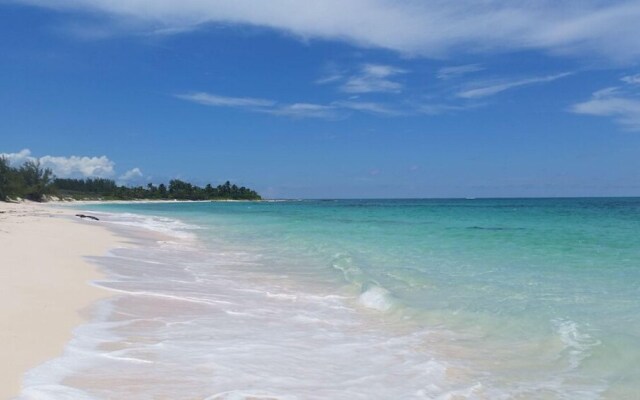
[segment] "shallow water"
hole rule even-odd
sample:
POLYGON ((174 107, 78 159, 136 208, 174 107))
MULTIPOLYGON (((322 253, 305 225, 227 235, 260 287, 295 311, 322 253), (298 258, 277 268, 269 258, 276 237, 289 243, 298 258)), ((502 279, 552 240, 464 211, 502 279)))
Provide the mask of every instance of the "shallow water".
POLYGON ((114 250, 109 256, 95 258, 108 277, 97 284, 113 290, 116 296, 97 305, 95 319, 78 329, 64 356, 29 372, 22 398, 121 399, 373 399, 634 399, 640 392, 640 215, 640 199, 512 199, 508 200, 361 200, 237 203, 120 204, 92 205, 87 208, 106 213, 101 221, 136 241, 141 247, 114 250))

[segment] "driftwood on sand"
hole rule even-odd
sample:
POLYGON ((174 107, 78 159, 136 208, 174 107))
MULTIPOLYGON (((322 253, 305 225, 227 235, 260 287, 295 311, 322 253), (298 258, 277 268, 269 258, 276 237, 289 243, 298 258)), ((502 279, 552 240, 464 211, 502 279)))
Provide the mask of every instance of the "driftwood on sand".
POLYGON ((100 219, 94 216, 82 214, 76 214, 77 217, 84 219, 89 219, 97 221, 100 219))

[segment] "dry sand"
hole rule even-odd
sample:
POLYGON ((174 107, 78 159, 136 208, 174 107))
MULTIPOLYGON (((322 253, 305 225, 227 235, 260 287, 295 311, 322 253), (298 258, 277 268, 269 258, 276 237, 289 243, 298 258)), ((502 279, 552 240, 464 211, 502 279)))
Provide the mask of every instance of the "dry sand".
POLYGON ((117 238, 98 222, 72 217, 73 211, 44 205, 30 204, 10 204, 0 202, 0 399, 8 399, 19 394, 22 376, 27 370, 62 353, 65 343, 70 339, 73 328, 82 322, 81 310, 87 311, 90 305, 99 298, 108 295, 106 291, 90 285, 90 281, 101 278, 99 272, 84 260, 82 256, 103 255, 108 249, 118 246, 117 238))

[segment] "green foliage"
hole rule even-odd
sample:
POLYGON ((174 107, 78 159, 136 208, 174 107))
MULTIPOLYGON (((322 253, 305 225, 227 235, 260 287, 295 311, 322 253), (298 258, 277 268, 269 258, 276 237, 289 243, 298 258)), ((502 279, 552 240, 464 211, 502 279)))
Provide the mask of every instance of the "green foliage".
POLYGON ((37 201, 42 201, 47 194, 51 194, 52 192, 51 184, 53 175, 51 169, 41 169, 39 161, 27 161, 19 168, 19 172, 22 177, 25 189, 25 197, 30 200, 37 201))
POLYGON ((95 178, 97 179, 61 179, 59 178, 54 181, 55 186, 60 193, 84 195, 90 197, 100 197, 115 193, 118 187, 114 181, 107 179, 95 178))
POLYGON ((157 186, 150 183, 143 187, 136 187, 118 186, 114 180, 98 178, 92 179, 68 179, 54 178, 51 169, 42 169, 38 161, 28 161, 18 168, 11 167, 7 159, 0 157, 0 201, 6 201, 13 198, 25 198, 36 201, 44 201, 47 195, 58 194, 64 197, 71 197, 77 199, 134 200, 138 199, 215 200, 258 200, 262 198, 254 191, 244 187, 238 187, 227 182, 214 188, 210 183, 203 188, 181 180, 170 180, 168 188, 164 183, 157 186))
POLYGON ((7 159, 3 157, 0 157, 0 201, 6 201, 9 193, 10 192, 9 183, 10 167, 7 159))
POLYGON ((0 200, 5 201, 11 198, 25 198, 36 201, 42 201, 46 195, 53 193, 52 179, 53 177, 51 170, 41 168, 39 162, 33 161, 28 161, 19 168, 14 168, 10 166, 8 160, 4 158, 0 158, 0 200))
POLYGON ((54 185, 60 195, 72 197, 78 199, 96 199, 94 198, 125 200, 148 199, 167 200, 171 199, 180 200, 258 200, 262 198, 254 191, 244 187, 238 187, 227 182, 214 188, 210 183, 204 189, 188 182, 176 179, 170 181, 168 188, 163 184, 156 186, 150 183, 143 187, 134 187, 118 186, 113 180, 103 179, 55 179, 54 185))

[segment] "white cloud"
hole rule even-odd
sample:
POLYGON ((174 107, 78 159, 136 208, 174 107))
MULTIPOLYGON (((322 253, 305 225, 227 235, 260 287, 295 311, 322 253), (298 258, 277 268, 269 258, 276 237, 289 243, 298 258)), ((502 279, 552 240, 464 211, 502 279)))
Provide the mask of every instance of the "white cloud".
MULTIPOLYGON (((332 120, 342 119, 349 116, 350 112, 358 112, 390 117, 424 114, 429 115, 435 115, 464 110, 477 107, 482 104, 476 102, 469 104, 458 105, 452 104, 426 104, 407 101, 400 105, 394 106, 377 102, 357 100, 359 96, 352 96, 347 100, 338 100, 325 104, 321 104, 302 102, 287 104, 271 100, 259 99, 264 106, 256 107, 253 102, 239 102, 233 101, 237 108, 242 108, 248 111, 292 118, 314 118, 332 120)), ((200 92, 196 96, 186 95, 176 95, 177 98, 214 107, 227 107, 228 101, 218 101, 217 99, 251 99, 253 98, 239 98, 222 96, 200 92), (216 99, 210 102, 205 102, 201 99, 216 99)))
POLYGON ((197 96, 187 95, 175 95, 179 99, 215 107, 227 107, 230 102, 236 107, 251 112, 267 114, 297 119, 304 118, 314 118, 332 120, 336 120, 348 117, 353 112, 372 114, 380 116, 393 117, 412 115, 436 115, 476 108, 484 104, 477 101, 460 104, 434 103, 424 103, 413 101, 404 101, 398 104, 388 104, 377 102, 360 100, 358 95, 351 96, 346 100, 337 100, 322 104, 304 102, 290 103, 280 103, 274 100, 256 99, 249 97, 228 97, 198 91, 197 96), (216 99, 213 101, 203 101, 203 99, 216 99), (243 101, 250 99, 260 102, 248 101, 243 101))
POLYGON ((314 82, 319 85, 323 85, 333 83, 340 81, 345 78, 346 71, 342 68, 335 62, 327 62, 321 67, 322 73, 321 77, 314 82))
POLYGON ((345 111, 349 110, 390 116, 401 115, 400 111, 391 109, 381 104, 372 102, 344 101, 335 101, 328 104, 318 104, 303 102, 289 104, 281 103, 271 100, 248 98, 241 98, 221 96, 202 92, 193 94, 181 95, 176 95, 177 98, 214 107, 223 107, 230 106, 247 109, 248 111, 257 112, 293 118, 305 118, 338 119, 345 115, 345 111))
POLYGON ((307 39, 314 38, 345 41, 357 46, 389 49, 409 55, 440 57, 455 52, 475 53, 493 51, 513 51, 537 49, 554 53, 603 56, 616 61, 640 59, 640 2, 632 0, 540 0, 536 1, 522 0, 395 1, 391 0, 327 0, 311 2, 284 0, 58 0, 14 0, 22 3, 63 10, 79 10, 93 13, 100 12, 126 22, 119 25, 131 26, 133 20, 150 32, 174 33, 196 28, 210 23, 246 25, 266 27, 307 39))
POLYGON ((335 74, 326 75, 321 78, 316 80, 315 83, 321 85, 332 83, 339 81, 343 78, 343 75, 339 73, 333 73, 335 74))
POLYGON ((137 167, 127 171, 122 175, 119 178, 120 181, 127 182, 138 180, 143 177, 143 172, 137 167))
POLYGON ((432 116, 437 115, 443 114, 475 108, 479 106, 479 104, 475 104, 457 105, 450 104, 424 103, 426 104, 421 104, 416 107, 416 111, 419 113, 432 116))
POLYGON ((634 75, 626 76, 620 79, 622 81, 628 84, 640 84, 640 74, 636 74, 634 75))
POLYGON ((339 116, 335 107, 331 106, 306 103, 293 103, 295 104, 285 105, 265 111, 271 114, 291 117, 296 118, 311 118, 334 119, 339 116))
POLYGON ((437 73, 437 78, 444 80, 459 77, 463 75, 484 70, 484 68, 478 64, 466 64, 468 65, 463 65, 446 67, 440 68, 437 73))
POLYGON ((640 96, 623 90, 617 87, 610 87, 594 92, 590 100, 573 105, 570 110, 574 113, 612 118, 626 129, 633 131, 640 131, 640 96))
POLYGON ((252 111, 296 118, 322 118, 331 119, 336 117, 335 107, 328 105, 324 105, 305 103, 281 104, 273 100, 261 99, 246 97, 230 97, 202 92, 195 92, 197 93, 175 95, 176 98, 214 107, 226 107, 243 108, 252 111))
POLYGON ((392 77, 406 72, 405 70, 391 66, 386 65, 364 64, 359 73, 348 78, 341 88, 344 92, 351 93, 360 93, 383 92, 397 93, 402 90, 403 85, 390 79, 392 77))
POLYGON ((24 149, 16 153, 0 153, 0 157, 4 158, 8 160, 11 166, 15 167, 19 166, 23 164, 27 161, 36 161, 36 159, 31 156, 31 151, 28 149, 24 149))
POLYGON ((182 99, 205 105, 212 106, 235 107, 251 107, 255 108, 262 107, 268 107, 272 106, 276 103, 270 100, 254 98, 244 98, 223 96, 202 92, 194 92, 196 93, 178 94, 175 97, 182 99))
POLYGON ((94 177, 108 178, 115 174, 114 166, 116 164, 105 156, 96 157, 76 156, 64 157, 47 155, 39 158, 33 157, 29 149, 24 149, 17 153, 4 153, 0 155, 7 158, 13 166, 18 166, 29 160, 34 161, 39 161, 42 168, 50 168, 56 176, 62 178, 67 178, 71 177, 75 178, 94 177))
POLYGON ((398 110, 392 109, 382 104, 377 103, 373 102, 349 101, 338 101, 333 103, 335 105, 342 108, 369 113, 376 114, 391 116, 396 116, 404 114, 403 112, 398 110))
POLYGON ((491 96, 510 89, 536 84, 550 82, 570 75, 572 74, 567 72, 549 76, 528 78, 517 80, 488 83, 476 83, 472 84, 472 87, 461 91, 457 93, 457 96, 462 98, 471 99, 491 96))
POLYGON ((45 156, 40 158, 41 165, 46 168, 51 168, 56 176, 61 177, 101 177, 105 178, 113 176, 115 172, 114 169, 115 163, 104 156, 97 157, 75 156, 65 157, 45 156))

